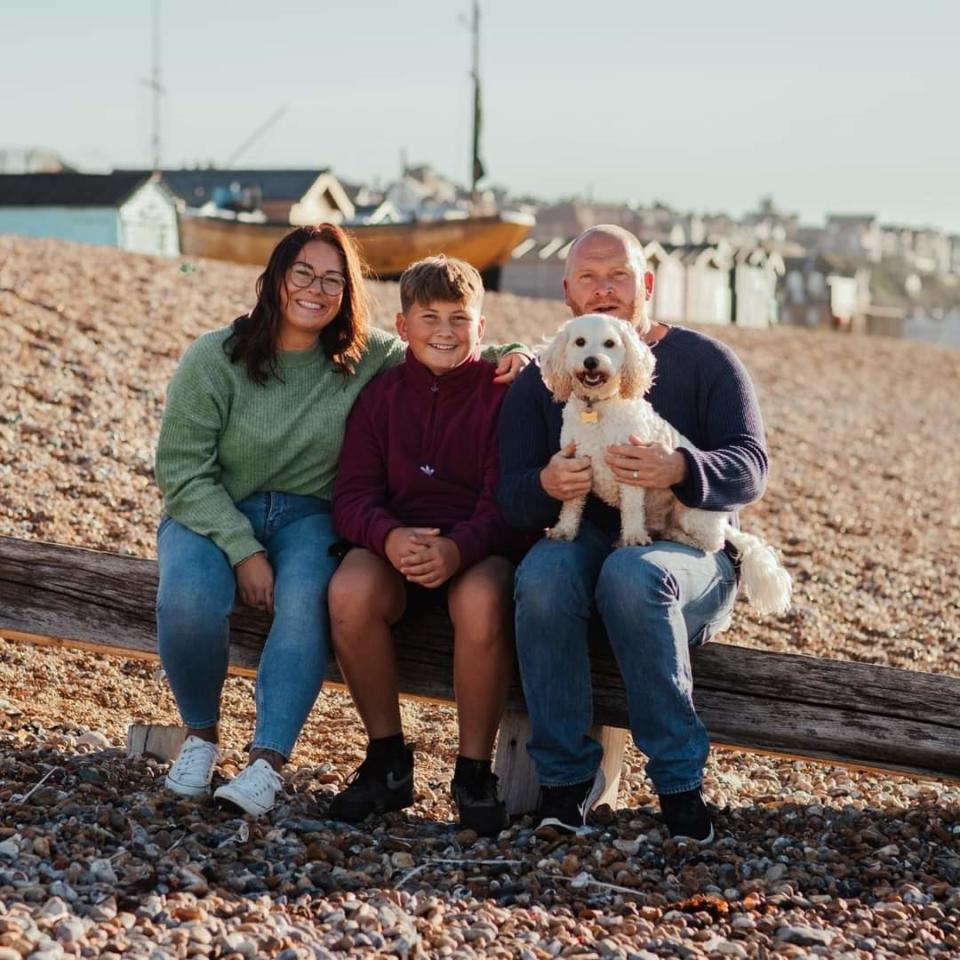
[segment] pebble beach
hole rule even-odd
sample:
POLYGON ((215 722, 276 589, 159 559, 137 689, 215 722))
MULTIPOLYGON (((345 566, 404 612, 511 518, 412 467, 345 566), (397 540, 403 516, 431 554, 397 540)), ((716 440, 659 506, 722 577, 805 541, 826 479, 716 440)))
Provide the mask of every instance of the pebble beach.
MULTIPOLYGON (((162 791, 165 763, 125 754, 129 723, 177 723, 175 706, 157 664, 5 641, 0 633, 0 960, 100 957, 322 958, 351 956, 687 958, 960 957, 960 786, 724 749, 711 756, 703 793, 716 811, 718 842, 702 849, 667 838, 638 751, 629 749, 616 810, 600 808, 591 836, 558 836, 522 818, 493 840, 457 829, 448 790, 457 746, 455 715, 450 707, 410 701, 402 705, 407 739, 416 743, 417 804, 361 830, 324 819, 328 801, 362 759, 365 736, 348 696, 334 689, 322 693, 287 770, 284 797, 264 819, 240 818, 162 791)), ((792 329, 708 329, 736 350, 755 380, 766 422, 772 469, 765 499, 743 512, 742 525, 777 545, 794 579, 794 607, 782 618, 758 618, 742 600, 722 642, 960 676, 960 352, 913 342, 792 329)), ((151 470, 166 385, 188 343, 250 308, 258 269, 210 261, 153 258, 57 241, 0 236, 0 534, 152 557, 160 503, 151 470)), ((568 315, 563 304, 492 293, 486 298, 487 340, 539 343, 568 315)), ((224 692, 224 778, 237 773, 253 723, 252 683, 231 677, 224 692)), ((394 285, 370 283, 377 325, 390 328, 399 301, 394 285)))

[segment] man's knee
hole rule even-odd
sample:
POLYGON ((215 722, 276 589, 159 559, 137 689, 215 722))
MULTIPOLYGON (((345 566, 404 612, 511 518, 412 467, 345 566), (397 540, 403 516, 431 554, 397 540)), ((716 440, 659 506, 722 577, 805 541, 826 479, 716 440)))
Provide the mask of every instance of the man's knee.
POLYGON ((632 606, 639 610, 660 608, 678 599, 679 594, 676 579, 669 570, 645 556, 643 552, 635 548, 622 548, 610 554, 601 570, 597 587, 597 600, 602 609, 605 605, 632 606))
POLYGON ((514 593, 519 615, 541 618, 550 618, 559 615, 587 615, 592 599, 588 577, 573 546, 559 541, 541 541, 525 557, 516 571, 514 593))

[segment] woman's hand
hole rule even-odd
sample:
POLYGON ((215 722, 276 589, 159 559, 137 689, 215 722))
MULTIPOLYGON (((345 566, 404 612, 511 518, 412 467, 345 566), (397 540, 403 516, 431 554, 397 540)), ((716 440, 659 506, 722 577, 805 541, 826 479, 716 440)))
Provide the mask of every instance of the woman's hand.
POLYGON ((265 553, 259 552, 240 561, 234 569, 241 602, 247 606, 273 614, 274 607, 274 573, 265 553))
POLYGON ((510 352, 500 359, 495 370, 494 383, 509 384, 513 382, 530 362, 531 358, 528 354, 519 352, 510 352))

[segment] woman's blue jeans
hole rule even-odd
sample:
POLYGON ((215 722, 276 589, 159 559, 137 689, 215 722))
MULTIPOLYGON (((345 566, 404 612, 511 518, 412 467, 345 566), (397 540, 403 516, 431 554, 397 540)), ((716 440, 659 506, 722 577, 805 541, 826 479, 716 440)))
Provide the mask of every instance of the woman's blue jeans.
POLYGON ((736 592, 736 572, 726 553, 709 554, 676 542, 658 541, 643 547, 613 548, 613 537, 586 520, 575 542, 542 539, 528 552, 515 577, 516 637, 523 688, 533 730, 528 746, 542 785, 561 786, 591 779, 603 758, 601 746, 586 733, 592 724, 593 703, 587 629, 593 612, 601 616, 626 689, 631 729, 635 744, 648 758, 646 770, 658 794, 677 793, 700 786, 709 749, 708 735, 694 708, 689 648, 701 644, 729 621, 736 592))
MULTIPOLYGON (((256 728, 251 746, 289 756, 320 690, 328 660, 329 638, 326 588, 337 564, 327 551, 335 540, 329 503, 318 498, 282 493, 258 493, 236 504, 252 524, 255 537, 265 546, 274 574, 274 617, 261 657, 256 680, 256 728)), ((159 653, 185 725, 195 729, 211 728, 220 718, 220 696, 228 669, 229 617, 235 603, 236 587, 234 572, 225 554, 207 537, 193 532, 169 517, 163 518, 158 531, 159 582, 157 612, 159 653)))

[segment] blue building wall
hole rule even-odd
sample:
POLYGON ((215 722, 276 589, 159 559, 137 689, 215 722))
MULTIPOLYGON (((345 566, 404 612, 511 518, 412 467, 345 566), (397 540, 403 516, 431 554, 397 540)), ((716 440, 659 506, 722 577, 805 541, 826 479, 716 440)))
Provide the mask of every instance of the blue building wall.
POLYGON ((117 246, 119 241, 119 217, 117 208, 34 207, 0 207, 0 234, 12 234, 39 237, 50 237, 90 244, 117 246))

